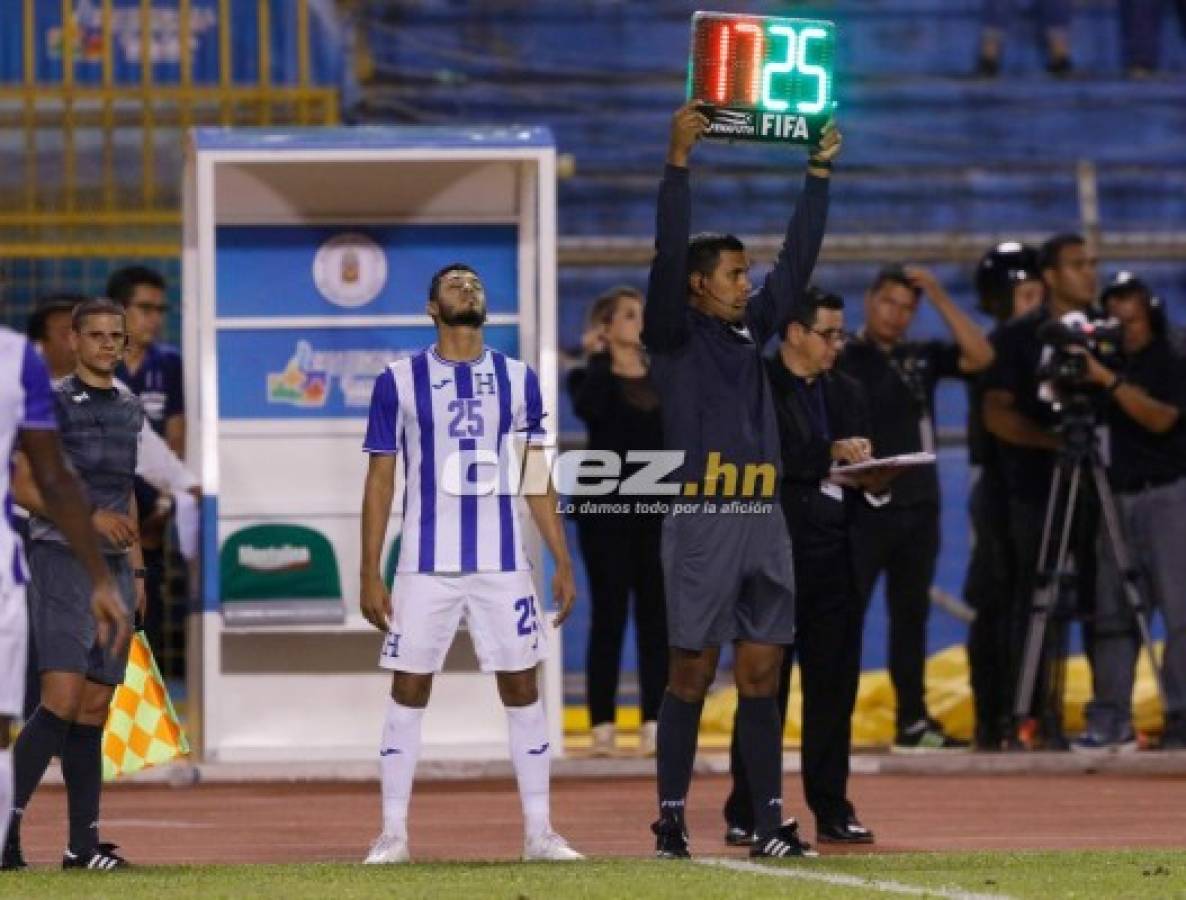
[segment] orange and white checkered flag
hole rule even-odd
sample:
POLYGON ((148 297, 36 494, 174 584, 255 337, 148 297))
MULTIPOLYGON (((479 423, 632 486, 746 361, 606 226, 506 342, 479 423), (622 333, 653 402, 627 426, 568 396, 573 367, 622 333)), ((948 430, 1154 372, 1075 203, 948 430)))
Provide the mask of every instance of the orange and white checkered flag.
POLYGON ((189 743, 181 726, 144 633, 138 630, 132 640, 124 682, 117 687, 113 697, 103 735, 103 777, 107 782, 150 766, 162 764, 190 751, 189 743))

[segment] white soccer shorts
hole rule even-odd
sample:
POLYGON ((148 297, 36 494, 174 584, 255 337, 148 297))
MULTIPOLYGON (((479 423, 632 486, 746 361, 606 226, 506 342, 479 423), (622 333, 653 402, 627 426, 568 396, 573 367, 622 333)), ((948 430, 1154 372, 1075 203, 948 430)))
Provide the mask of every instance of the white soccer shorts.
POLYGON ((26 680, 27 627, 27 613, 25 589, 24 585, 9 585, 0 589, 0 717, 20 717, 23 711, 26 680))
POLYGON ((439 672, 464 615, 482 672, 515 672, 532 668, 548 655, 540 600, 536 593, 530 571, 452 575, 397 573, 392 593, 393 624, 383 643, 378 665, 390 670, 425 674, 439 672))

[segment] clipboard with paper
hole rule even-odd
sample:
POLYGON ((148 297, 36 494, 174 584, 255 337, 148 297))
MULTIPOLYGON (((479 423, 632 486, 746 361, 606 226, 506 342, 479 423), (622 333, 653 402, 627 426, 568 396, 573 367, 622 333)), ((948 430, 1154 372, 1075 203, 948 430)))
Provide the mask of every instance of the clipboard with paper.
POLYGON ((875 478, 887 484, 900 473, 910 468, 926 465, 933 465, 936 461, 936 455, 931 452, 922 451, 881 458, 876 458, 857 463, 837 465, 832 468, 828 477, 831 482, 847 487, 864 488, 868 478, 875 478))

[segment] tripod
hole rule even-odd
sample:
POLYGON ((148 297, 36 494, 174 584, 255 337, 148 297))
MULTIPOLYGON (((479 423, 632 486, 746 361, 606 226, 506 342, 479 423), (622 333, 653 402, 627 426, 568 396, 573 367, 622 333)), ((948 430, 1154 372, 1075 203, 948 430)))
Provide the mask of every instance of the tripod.
MULTIPOLYGON (((1090 396, 1073 394, 1065 401, 1061 431, 1066 439, 1053 476, 1046 509, 1028 628, 1018 680, 1014 709, 1015 722, 1020 726, 1030 711, 1050 618, 1056 609, 1061 587, 1069 580, 1068 553, 1084 471, 1091 477, 1098 496, 1106 539, 1121 578, 1123 596, 1136 621, 1142 646, 1147 655, 1163 707, 1165 703, 1165 690, 1151 635, 1148 612, 1137 585, 1138 572, 1133 568, 1112 492, 1106 476, 1096 439, 1094 410, 1090 396)), ((1051 660, 1050 695, 1054 700, 1054 711, 1060 716, 1065 674, 1065 652, 1066 638, 1064 625, 1051 660)))

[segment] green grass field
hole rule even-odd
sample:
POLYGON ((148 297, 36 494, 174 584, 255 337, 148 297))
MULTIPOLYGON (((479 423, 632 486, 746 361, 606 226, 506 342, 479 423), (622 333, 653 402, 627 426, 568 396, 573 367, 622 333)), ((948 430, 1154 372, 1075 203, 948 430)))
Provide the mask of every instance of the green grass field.
POLYGON ((500 898, 527 900, 575 897, 700 900, 704 898, 939 896, 997 895, 1020 898, 1186 896, 1186 851, 1150 851, 918 854, 852 856, 763 865, 770 873, 723 869, 705 864, 628 860, 598 860, 584 864, 438 863, 396 867, 326 864, 144 868, 117 874, 65 873, 42 870, 19 873, 0 873, 0 897, 43 898, 119 897, 123 900, 191 897, 228 898, 332 898, 336 900, 369 897, 500 898), (779 872, 800 877, 779 877, 779 872))

